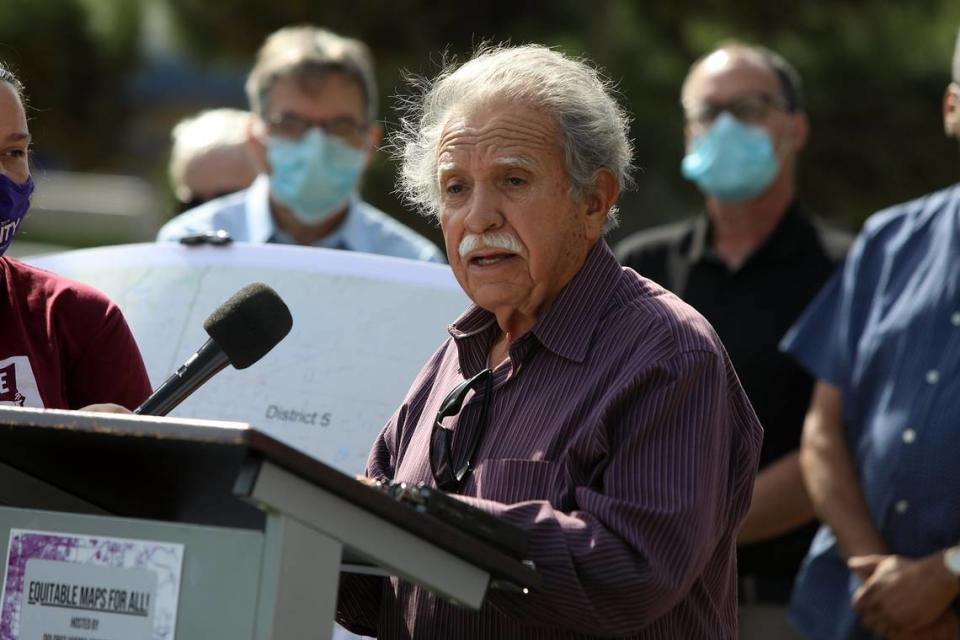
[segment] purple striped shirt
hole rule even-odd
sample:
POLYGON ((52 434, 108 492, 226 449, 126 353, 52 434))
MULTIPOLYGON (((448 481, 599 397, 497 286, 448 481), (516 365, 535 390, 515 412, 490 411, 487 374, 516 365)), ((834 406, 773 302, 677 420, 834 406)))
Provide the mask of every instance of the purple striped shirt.
MULTIPOLYGON (((493 591, 479 612, 453 606, 421 588, 395 578, 361 589, 362 579, 344 578, 339 615, 348 627, 377 633, 379 638, 497 638, 566 639, 611 636, 634 638, 733 638, 737 636, 735 534, 749 504, 762 436, 761 428, 716 334, 704 319, 680 299, 618 264, 602 240, 591 251, 584 265, 533 328, 510 346, 509 358, 495 370, 488 425, 462 493, 466 501, 528 530, 531 558, 543 576, 544 588, 530 595, 493 591)), ((404 402, 376 440, 368 462, 368 476, 433 484, 428 455, 432 422, 444 397, 459 383, 483 369, 499 329, 492 314, 474 306, 450 327, 450 337, 422 369, 404 402)), ((476 428, 483 399, 476 393, 464 406, 454 425, 453 451, 462 454, 461 429, 476 428)))

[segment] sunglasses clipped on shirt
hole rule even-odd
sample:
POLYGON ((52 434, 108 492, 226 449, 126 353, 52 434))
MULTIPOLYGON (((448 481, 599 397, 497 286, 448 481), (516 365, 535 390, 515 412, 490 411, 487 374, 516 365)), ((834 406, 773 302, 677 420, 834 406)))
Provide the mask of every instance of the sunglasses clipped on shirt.
POLYGON ((442 402, 433 424, 431 433, 429 457, 431 471, 437 486, 440 490, 448 492, 458 492, 462 487, 472 467, 473 460, 487 426, 492 393, 493 375, 491 369, 485 369, 452 390, 442 402), (477 394, 482 386, 482 404, 477 424, 468 429, 458 423, 457 427, 469 439, 464 450, 466 454, 461 463, 457 464, 453 455, 452 444, 454 431, 443 424, 444 419, 457 416, 460 412, 468 393, 472 390, 477 394))

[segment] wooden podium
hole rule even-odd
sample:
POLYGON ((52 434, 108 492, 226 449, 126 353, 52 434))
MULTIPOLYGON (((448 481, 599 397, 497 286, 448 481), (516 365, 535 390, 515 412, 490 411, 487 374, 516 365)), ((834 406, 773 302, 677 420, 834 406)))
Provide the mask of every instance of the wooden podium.
POLYGON ((383 494, 280 442, 248 424, 0 407, 0 555, 5 561, 11 528, 172 542, 185 544, 176 628, 176 640, 225 639, 283 640, 331 637, 340 571, 399 576, 469 608, 480 608, 488 588, 513 588, 519 597, 540 584, 532 567, 510 557, 488 543, 383 494))

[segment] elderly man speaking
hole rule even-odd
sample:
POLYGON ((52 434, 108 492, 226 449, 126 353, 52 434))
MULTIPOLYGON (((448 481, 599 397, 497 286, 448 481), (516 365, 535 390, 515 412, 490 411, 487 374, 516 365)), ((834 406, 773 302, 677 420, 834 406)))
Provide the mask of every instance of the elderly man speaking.
POLYGON ((428 483, 526 530, 544 588, 529 595, 493 592, 479 613, 459 608, 397 578, 374 585, 362 578, 344 579, 337 616, 346 627, 382 638, 732 638, 736 636, 735 536, 750 499, 761 438, 761 428, 715 333, 701 316, 675 296, 617 263, 601 236, 613 218, 620 189, 628 180, 631 158, 626 117, 595 69, 543 47, 487 48, 458 68, 447 70, 430 86, 394 141, 403 157, 402 187, 412 202, 439 217, 453 274, 475 304, 449 326, 450 336, 422 369, 405 399, 373 445, 366 473, 372 478, 428 483), (470 393, 456 416, 439 410, 463 390, 470 393))

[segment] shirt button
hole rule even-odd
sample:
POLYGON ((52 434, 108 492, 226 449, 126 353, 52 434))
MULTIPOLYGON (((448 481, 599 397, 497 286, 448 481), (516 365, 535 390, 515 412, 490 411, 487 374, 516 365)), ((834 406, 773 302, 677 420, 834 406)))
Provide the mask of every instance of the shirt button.
POLYGON ((939 372, 934 369, 930 369, 926 374, 926 382, 931 385, 936 384, 939 380, 939 372))
POLYGON ((916 432, 912 429, 905 429, 902 434, 902 439, 904 443, 909 444, 913 443, 916 439, 916 432))
POLYGON ((960 311, 956 311, 952 313, 950 320, 953 326, 960 326, 960 311))
POLYGON ((907 511, 909 507, 909 503, 905 500, 899 500, 894 504, 895 511, 899 514, 903 514, 907 511))

